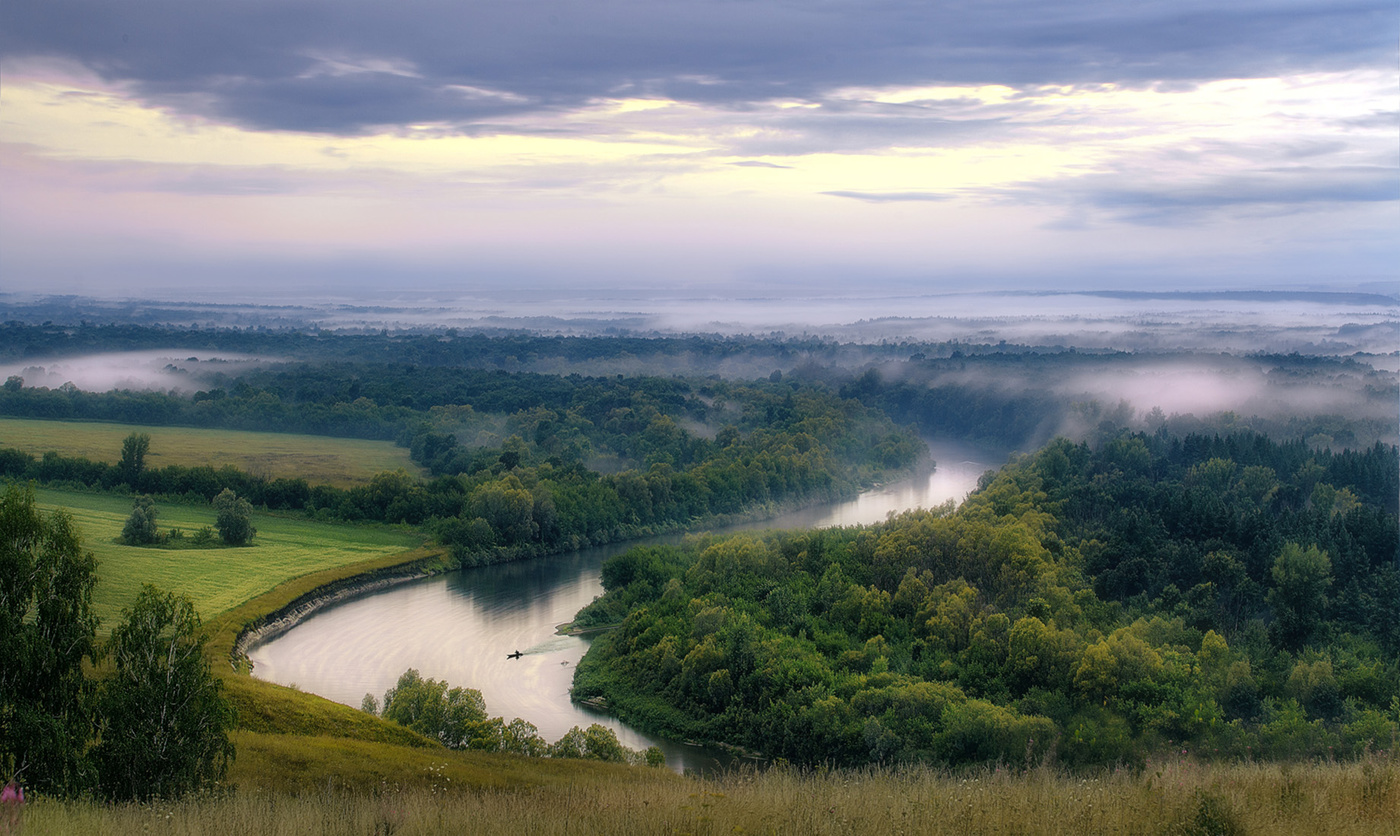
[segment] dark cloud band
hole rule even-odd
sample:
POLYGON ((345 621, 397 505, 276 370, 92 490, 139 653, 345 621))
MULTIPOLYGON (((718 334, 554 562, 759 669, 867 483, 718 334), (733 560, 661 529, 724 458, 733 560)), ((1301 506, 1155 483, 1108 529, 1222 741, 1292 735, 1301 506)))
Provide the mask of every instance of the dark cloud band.
POLYGON ((1170 84, 1393 63, 1395 10, 1392 2, 1245 0, 1236 3, 1097 0, 945 4, 916 0, 837 0, 821 4, 758 0, 489 0, 485 2, 311 2, 307 0, 125 0, 9 0, 0 34, 0 55, 7 59, 58 58, 78 62, 109 80, 125 82, 146 102, 249 127, 354 134, 392 125, 439 123, 459 129, 516 112, 575 108, 600 97, 657 96, 734 107, 774 98, 818 98, 836 87, 948 83, 1025 85, 1071 83, 1170 84))

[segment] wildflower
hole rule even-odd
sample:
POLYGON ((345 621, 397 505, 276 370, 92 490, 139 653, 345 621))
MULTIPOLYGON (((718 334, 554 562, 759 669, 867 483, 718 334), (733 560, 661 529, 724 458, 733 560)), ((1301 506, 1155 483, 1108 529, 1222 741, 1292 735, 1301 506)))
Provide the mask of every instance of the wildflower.
POLYGON ((12 778, 0 792, 0 807, 3 807, 3 833, 18 833, 20 828, 20 819, 22 808, 25 802, 23 790, 12 778))

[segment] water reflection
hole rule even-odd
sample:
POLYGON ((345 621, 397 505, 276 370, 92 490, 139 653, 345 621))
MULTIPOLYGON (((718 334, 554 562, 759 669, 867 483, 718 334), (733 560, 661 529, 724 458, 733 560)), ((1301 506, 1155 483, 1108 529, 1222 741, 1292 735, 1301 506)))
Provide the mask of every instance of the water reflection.
MULTIPOLYGON (((556 635, 556 628, 601 593, 600 568, 603 561, 635 544, 618 544, 545 559, 472 569, 427 579, 353 599, 317 613, 286 634, 249 652, 257 677, 300 688, 355 707, 367 692, 380 698, 410 666, 426 677, 481 690, 490 714, 522 718, 534 724, 545 739, 555 741, 572 727, 600 723, 615 730, 623 744, 633 748, 662 747, 673 770, 715 770, 729 760, 722 753, 643 735, 615 719, 568 700, 574 667, 587 649, 586 639, 556 635), (506 657, 518 649, 520 658, 506 657)), ((924 472, 846 502, 796 512, 771 520, 729 529, 822 527, 883 521, 888 512, 964 499, 982 473, 1006 458, 961 445, 930 443, 939 467, 932 473, 924 472)))

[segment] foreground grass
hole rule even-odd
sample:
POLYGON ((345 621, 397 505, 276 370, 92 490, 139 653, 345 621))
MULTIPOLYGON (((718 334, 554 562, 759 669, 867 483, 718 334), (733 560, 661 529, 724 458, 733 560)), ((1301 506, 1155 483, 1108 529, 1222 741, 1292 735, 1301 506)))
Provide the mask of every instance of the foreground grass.
POLYGON ((41 802, 26 811, 25 834, 114 833, 187 834, 511 834, 906 834, 1160 834, 1164 836, 1226 834, 1394 834, 1400 826, 1400 772, 1393 761, 1375 757, 1359 763, 1297 765, 1257 764, 1208 766, 1185 761, 1164 764, 1140 773, 1123 771, 1082 778, 1045 768, 1018 775, 994 770, 959 776, 926 769, 806 774, 785 770, 736 774, 714 780, 683 779, 656 769, 609 770, 577 762, 546 762, 568 767, 568 771, 526 782, 457 779, 470 773, 454 765, 452 753, 435 753, 417 766, 419 779, 408 785, 364 778, 359 786, 323 785, 313 791, 287 792, 242 786, 232 793, 171 803, 107 806, 89 803, 41 802))
MULTIPOLYGON (((316 522, 297 518, 255 513, 252 520, 257 533, 251 545, 238 548, 171 550, 125 546, 116 542, 132 507, 130 497, 37 489, 36 498, 43 511, 66 508, 83 534, 85 547, 94 553, 98 561, 98 582, 94 592, 94 608, 105 632, 119 621, 121 609, 130 605, 144 582, 189 596, 206 620, 263 593, 288 580, 323 570, 356 565, 401 553, 422 543, 421 535, 381 528, 316 522)), ((158 524, 163 531, 175 526, 189 532, 215 522, 211 507, 160 504, 158 524)))
POLYGON ((226 465, 269 478, 300 477, 313 484, 327 483, 343 487, 366 483, 378 472, 402 469, 415 474, 423 472, 410 458, 409 451, 390 442, 280 433, 174 427, 145 427, 112 423, 45 420, 0 417, 0 446, 18 449, 37 456, 52 450, 61 455, 111 463, 119 461, 123 439, 133 432, 147 432, 152 440, 146 463, 148 467, 209 465, 217 469, 226 465))

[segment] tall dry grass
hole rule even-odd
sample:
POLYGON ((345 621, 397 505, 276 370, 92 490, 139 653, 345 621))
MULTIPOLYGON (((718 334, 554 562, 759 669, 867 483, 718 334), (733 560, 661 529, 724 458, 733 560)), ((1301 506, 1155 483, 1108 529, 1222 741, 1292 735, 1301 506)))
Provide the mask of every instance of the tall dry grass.
POLYGON ((443 781, 400 791, 386 786, 354 792, 330 788, 296 795, 247 792, 168 803, 110 806, 88 803, 40 802, 26 811, 25 835, 91 833, 371 836, 434 834, 788 834, 1176 834, 1387 834, 1400 833, 1400 769, 1394 759, 1375 756, 1358 762, 1302 765, 1259 764, 1207 765, 1184 759, 1149 765, 1147 769, 1078 776, 1047 768, 1018 773, 996 770, 959 774, 923 769, 806 773, 780 769, 700 780, 641 770, 621 781, 603 783, 596 779, 524 789, 460 790, 443 781))

